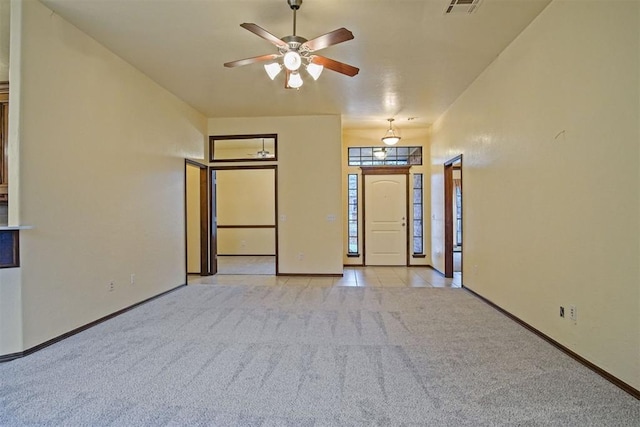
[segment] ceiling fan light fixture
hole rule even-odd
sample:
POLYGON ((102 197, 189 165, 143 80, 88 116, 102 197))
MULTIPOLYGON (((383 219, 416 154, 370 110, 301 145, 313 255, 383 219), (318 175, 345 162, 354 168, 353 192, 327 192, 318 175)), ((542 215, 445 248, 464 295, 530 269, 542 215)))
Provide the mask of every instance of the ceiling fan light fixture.
POLYGON ((306 68, 308 73, 309 73, 314 80, 317 80, 320 76, 324 68, 323 66, 318 64, 313 63, 309 63, 306 68))
POLYGON ((297 71, 302 64, 302 60, 300 54, 294 50, 290 50, 284 55, 283 60, 284 66, 290 71, 297 71))
POLYGON ((282 66, 278 63, 274 62, 269 64, 264 65, 265 70, 271 80, 274 80, 275 78, 280 72, 282 70, 282 66))
POLYGON ((291 72, 289 77, 288 84, 289 87, 296 89, 300 88, 303 84, 303 81, 300 75, 297 71, 293 71, 295 72, 291 72))
POLYGON ((382 142, 387 145, 391 146, 397 144, 400 140, 401 138, 395 131, 392 127, 392 123, 395 119, 391 118, 386 120, 390 121, 389 122, 389 128, 381 139, 382 142))
POLYGON ((353 77, 359 73, 359 68, 322 56, 317 55, 313 52, 341 43, 351 40, 355 37, 352 32, 345 28, 340 28, 309 40, 296 34, 296 14, 304 0, 286 0, 293 13, 293 34, 280 38, 254 23, 243 22, 240 26, 274 45, 279 52, 257 56, 224 63, 224 67, 231 68, 258 63, 263 63, 269 78, 274 80, 284 67, 286 71, 285 88, 300 88, 303 84, 302 77, 299 71, 303 66, 315 81, 319 78, 324 68, 347 76, 353 77))

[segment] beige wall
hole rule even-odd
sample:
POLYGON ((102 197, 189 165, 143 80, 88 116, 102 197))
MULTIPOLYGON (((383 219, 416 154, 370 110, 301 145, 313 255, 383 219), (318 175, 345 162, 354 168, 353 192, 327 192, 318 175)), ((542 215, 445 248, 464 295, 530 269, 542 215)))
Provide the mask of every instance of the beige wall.
POLYGON ((285 274, 342 274, 342 222, 339 218, 342 212, 341 149, 341 120, 339 116, 298 116, 294 117, 230 118, 210 118, 208 131, 210 135, 228 135, 278 133, 278 220, 279 272, 285 274), (335 216, 336 221, 329 221, 329 216, 335 216))
MULTIPOLYGON (((386 129, 383 123, 380 128, 348 129, 343 130, 342 176, 343 196, 343 210, 341 216, 344 230, 343 241, 344 246, 343 261, 345 265, 361 265, 363 261, 362 252, 363 248, 362 243, 364 228, 362 221, 363 204, 361 170, 359 166, 348 166, 348 147, 381 147, 385 146, 380 140, 386 129), (347 178, 348 174, 359 174, 359 184, 358 188, 359 196, 359 239, 360 257, 347 257, 348 243, 348 205, 347 178)), ((429 129, 418 129, 407 128, 400 129, 402 138, 398 146, 423 146, 423 166, 415 165, 411 167, 409 180, 410 192, 409 201, 413 200, 413 192, 412 188, 413 174, 423 173, 423 202, 424 210, 423 214, 424 224, 423 234, 424 238, 424 250, 426 257, 422 258, 409 257, 411 265, 431 265, 431 260, 430 219, 430 164, 429 129)), ((410 218, 409 225, 414 217, 410 206, 409 210, 410 218)), ((410 249, 412 249, 411 240, 410 241, 410 249)), ((394 127, 403 126, 399 124, 394 127)))
POLYGON ((240 229, 218 229, 217 242, 217 253, 220 255, 275 255, 276 251, 276 247, 275 238, 276 234, 274 228, 254 228, 250 229, 242 228, 240 229))
POLYGON ((639 51, 639 2, 593 1, 554 1, 496 60, 450 108, 432 128, 433 264, 443 269, 443 236, 442 162, 463 152, 464 200, 464 284, 635 388, 640 388, 640 362, 639 187, 639 51), (559 307, 577 306, 577 323, 559 317, 559 307))
MULTIPOLYGON (((0 269, 0 355, 10 354, 20 352, 24 349, 23 342, 23 334, 21 268, 12 268, 10 269, 0 269)), ((13 212, 8 211, 8 222, 12 225, 18 225, 19 223, 15 214, 19 205, 19 195, 16 191, 19 174, 19 152, 17 143, 20 103, 19 93, 20 81, 19 67, 12 67, 9 120, 8 132, 9 182, 15 183, 9 187, 9 198, 13 212)), ((13 62, 19 65, 21 36, 19 25, 12 25, 10 41, 12 47, 11 52, 13 62)), ((11 20, 15 22, 21 21, 22 7, 12 7, 11 12, 11 20)), ((2 14, 7 12, 6 3, 2 3, 2 14)))
POLYGON ((190 273, 201 273, 201 249, 200 245, 201 241, 200 231, 200 168, 196 166, 187 164, 186 167, 186 192, 187 236, 187 271, 190 273))
MULTIPOLYGON (((12 31, 19 35, 12 43, 10 126, 10 169, 10 222, 31 225, 35 228, 21 233, 22 267, 11 283, 1 282, 3 300, 5 286, 20 284, 23 348, 29 348, 118 310, 184 283, 185 274, 184 255, 184 157, 203 157, 202 147, 206 131, 206 119, 37 1, 15 1, 11 7, 20 9, 12 17, 12 31), (116 284, 114 291, 108 292, 109 282, 116 284), (135 284, 130 284, 130 274, 136 274, 135 284)), ((14 351, 1 343, 0 355, 14 351)), ((7 331, 3 322, 0 337, 7 331)))
POLYGON ((273 225, 275 221, 275 171, 271 169, 249 169, 245 170, 216 170, 216 181, 217 219, 218 225, 273 225))

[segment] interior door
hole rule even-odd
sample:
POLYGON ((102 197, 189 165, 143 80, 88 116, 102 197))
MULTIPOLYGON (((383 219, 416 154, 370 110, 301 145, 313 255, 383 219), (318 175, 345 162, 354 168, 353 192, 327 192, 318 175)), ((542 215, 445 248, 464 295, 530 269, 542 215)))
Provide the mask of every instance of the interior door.
POLYGON ((365 175, 365 265, 403 266, 407 265, 407 175, 365 175))

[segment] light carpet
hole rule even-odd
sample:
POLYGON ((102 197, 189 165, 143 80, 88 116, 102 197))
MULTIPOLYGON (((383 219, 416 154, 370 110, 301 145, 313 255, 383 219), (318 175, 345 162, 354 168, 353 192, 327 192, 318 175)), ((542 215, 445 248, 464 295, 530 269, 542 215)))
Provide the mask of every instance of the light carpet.
POLYGON ((307 426, 369 426, 373 425, 438 426, 548 425, 577 426, 640 426, 640 402, 462 289, 317 287, 311 286, 227 286, 193 285, 180 289, 22 359, 0 364, 0 425, 121 426, 132 425, 307 426))

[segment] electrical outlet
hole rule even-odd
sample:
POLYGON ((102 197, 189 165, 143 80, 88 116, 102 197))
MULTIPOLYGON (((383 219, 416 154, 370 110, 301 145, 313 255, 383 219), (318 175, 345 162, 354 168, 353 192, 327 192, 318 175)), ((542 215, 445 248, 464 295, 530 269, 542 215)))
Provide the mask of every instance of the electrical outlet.
POLYGON ((297 257, 299 261, 300 260, 303 260, 304 258, 304 254, 303 252, 299 252, 297 257))
POLYGON ((570 317, 575 323, 577 320, 577 308, 575 305, 571 305, 569 308, 570 313, 570 317))
POLYGON ((560 306, 560 317, 564 318, 565 317, 565 313, 564 308, 563 306, 560 306))
POLYGON ((115 285, 113 281, 111 281, 108 286, 108 290, 109 292, 113 292, 115 289, 115 285))
POLYGON ((135 274, 132 273, 130 276, 130 284, 133 285, 135 284, 135 274))

